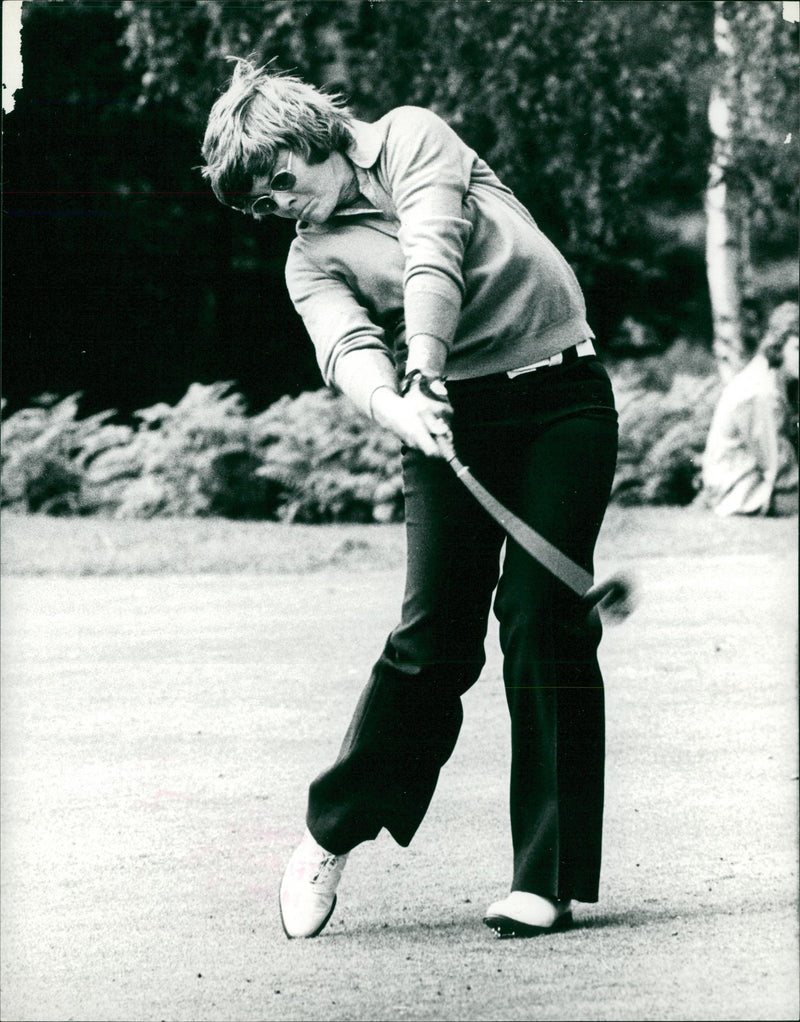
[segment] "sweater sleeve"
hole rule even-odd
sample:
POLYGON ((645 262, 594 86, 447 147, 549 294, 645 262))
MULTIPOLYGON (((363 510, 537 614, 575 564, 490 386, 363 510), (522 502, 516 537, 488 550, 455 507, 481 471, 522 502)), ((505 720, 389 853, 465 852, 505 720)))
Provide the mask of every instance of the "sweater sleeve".
POLYGON ((404 306, 406 335, 410 338, 419 333, 433 334, 450 349, 459 318, 464 290, 462 264, 465 250, 471 234, 471 224, 464 214, 463 201, 469 186, 475 155, 443 120, 431 112, 420 108, 404 107, 395 112, 386 137, 382 167, 400 225, 398 239, 404 258, 404 306))
POLYGON ((754 453, 765 480, 769 483, 771 492, 777 478, 779 462, 778 438, 779 434, 774 405, 774 396, 771 391, 763 391, 756 394, 753 401, 751 425, 751 437, 754 453))
POLYGON ((286 280, 290 297, 305 326, 315 348, 317 360, 325 383, 332 388, 341 385, 336 376, 338 363, 351 351, 374 350, 378 356, 374 361, 374 371, 348 384, 347 395, 360 407, 368 407, 370 395, 377 386, 394 384, 395 374, 393 362, 383 329, 374 323, 345 281, 319 267, 293 244, 286 262, 286 280))

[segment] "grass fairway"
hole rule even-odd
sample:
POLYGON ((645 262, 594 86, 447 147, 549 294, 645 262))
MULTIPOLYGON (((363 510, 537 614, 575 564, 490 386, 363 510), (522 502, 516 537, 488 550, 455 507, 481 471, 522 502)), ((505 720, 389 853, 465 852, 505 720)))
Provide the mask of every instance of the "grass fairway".
POLYGON ((283 865, 301 831, 307 782, 333 758, 358 693, 398 610, 402 584, 402 532, 396 527, 305 528, 209 521, 101 522, 4 517, 2 524, 2 1018, 6 1020, 415 1020, 796 1019, 798 1015, 797 854, 797 520, 720 521, 699 511, 612 509, 600 544, 598 578, 618 567, 635 568, 640 580, 639 608, 625 624, 606 631, 601 652, 607 682, 608 750, 604 869, 600 904, 578 906, 574 931, 530 941, 499 941, 480 923, 483 907, 506 891, 512 865, 507 811, 508 729, 495 633, 483 677, 465 698, 466 723, 428 815, 410 849, 400 850, 386 835, 351 854, 333 921, 316 941, 286 941, 277 916, 277 888, 283 865))

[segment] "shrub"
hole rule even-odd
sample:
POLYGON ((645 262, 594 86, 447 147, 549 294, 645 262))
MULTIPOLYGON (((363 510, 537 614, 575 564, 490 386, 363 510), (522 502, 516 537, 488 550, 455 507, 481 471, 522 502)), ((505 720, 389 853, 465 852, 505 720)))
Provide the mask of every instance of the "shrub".
POLYGON ((93 466, 92 481, 103 481, 106 498, 118 517, 150 517, 156 515, 203 515, 220 514, 241 518, 266 518, 271 510, 265 487, 254 472, 259 464, 251 449, 251 424, 243 397, 233 391, 231 382, 220 382, 209 385, 192 384, 183 398, 174 406, 161 403, 135 412, 139 425, 125 449, 106 452, 93 466))
POLYGON ((82 498, 82 489, 88 465, 106 449, 129 441, 132 432, 128 427, 111 425, 107 422, 115 413, 109 410, 78 421, 77 414, 80 394, 75 394, 59 401, 51 395, 44 395, 37 400, 35 407, 23 409, 10 416, 3 424, 0 463, 0 502, 2 506, 32 512, 42 512, 55 515, 79 513, 87 510, 82 498))
MULTIPOLYGON (((2 425, 2 506, 52 514, 98 513, 124 517, 220 515, 231 518, 276 519, 306 523, 400 521, 404 511, 399 440, 360 415, 347 400, 324 389, 281 399, 259 415, 249 416, 244 400, 227 381, 208 385, 193 384, 174 407, 163 403, 136 412, 136 426, 113 425, 111 410, 78 421, 79 393, 60 401, 46 396, 33 407, 14 413, 2 425)), ((612 373, 620 418, 620 454, 611 500, 627 504, 689 504, 699 490, 701 458, 720 384, 705 362, 677 347, 666 355, 618 366, 612 373)))
POLYGON ((20 510, 53 514, 101 513, 123 518, 180 515, 202 515, 309 522, 364 522, 401 520, 403 507, 398 441, 358 414, 346 400, 325 390, 283 398, 260 415, 248 416, 244 400, 228 382, 192 386, 175 406, 162 403, 135 412, 136 427, 109 424, 113 410, 78 421, 79 393, 60 401, 44 396, 37 407, 21 410, 5 420, 2 436, 2 505, 20 510))
POLYGON ((360 415, 346 399, 327 390, 303 393, 294 400, 285 396, 253 420, 255 446, 264 462, 257 475, 269 482, 279 494, 278 517, 282 520, 312 523, 338 521, 361 522, 401 520, 403 511, 399 440, 360 415))
POLYGON ((722 387, 716 373, 698 375, 682 367, 679 349, 671 359, 647 360, 615 375, 614 386, 620 422, 620 444, 617 469, 611 500, 624 504, 668 504, 687 505, 693 501, 701 486, 701 462, 711 419, 722 387))

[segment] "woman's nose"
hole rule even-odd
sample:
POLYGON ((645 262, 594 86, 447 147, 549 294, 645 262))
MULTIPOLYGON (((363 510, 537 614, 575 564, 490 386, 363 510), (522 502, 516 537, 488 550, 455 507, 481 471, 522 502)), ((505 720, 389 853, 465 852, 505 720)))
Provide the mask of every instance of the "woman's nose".
POLYGON ((291 215, 292 212, 296 205, 296 200, 291 192, 283 191, 271 192, 271 197, 275 203, 277 208, 275 212, 279 215, 291 215))

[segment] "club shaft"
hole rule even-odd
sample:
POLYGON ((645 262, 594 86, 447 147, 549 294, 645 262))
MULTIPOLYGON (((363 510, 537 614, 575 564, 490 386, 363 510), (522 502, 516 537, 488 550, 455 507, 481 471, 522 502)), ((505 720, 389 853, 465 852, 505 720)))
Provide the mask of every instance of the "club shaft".
POLYGON ((572 560, 546 539, 502 504, 478 482, 467 467, 463 465, 457 457, 453 456, 450 463, 459 478, 478 501, 489 513, 518 544, 578 595, 582 597, 591 589, 593 582, 592 575, 572 560))

